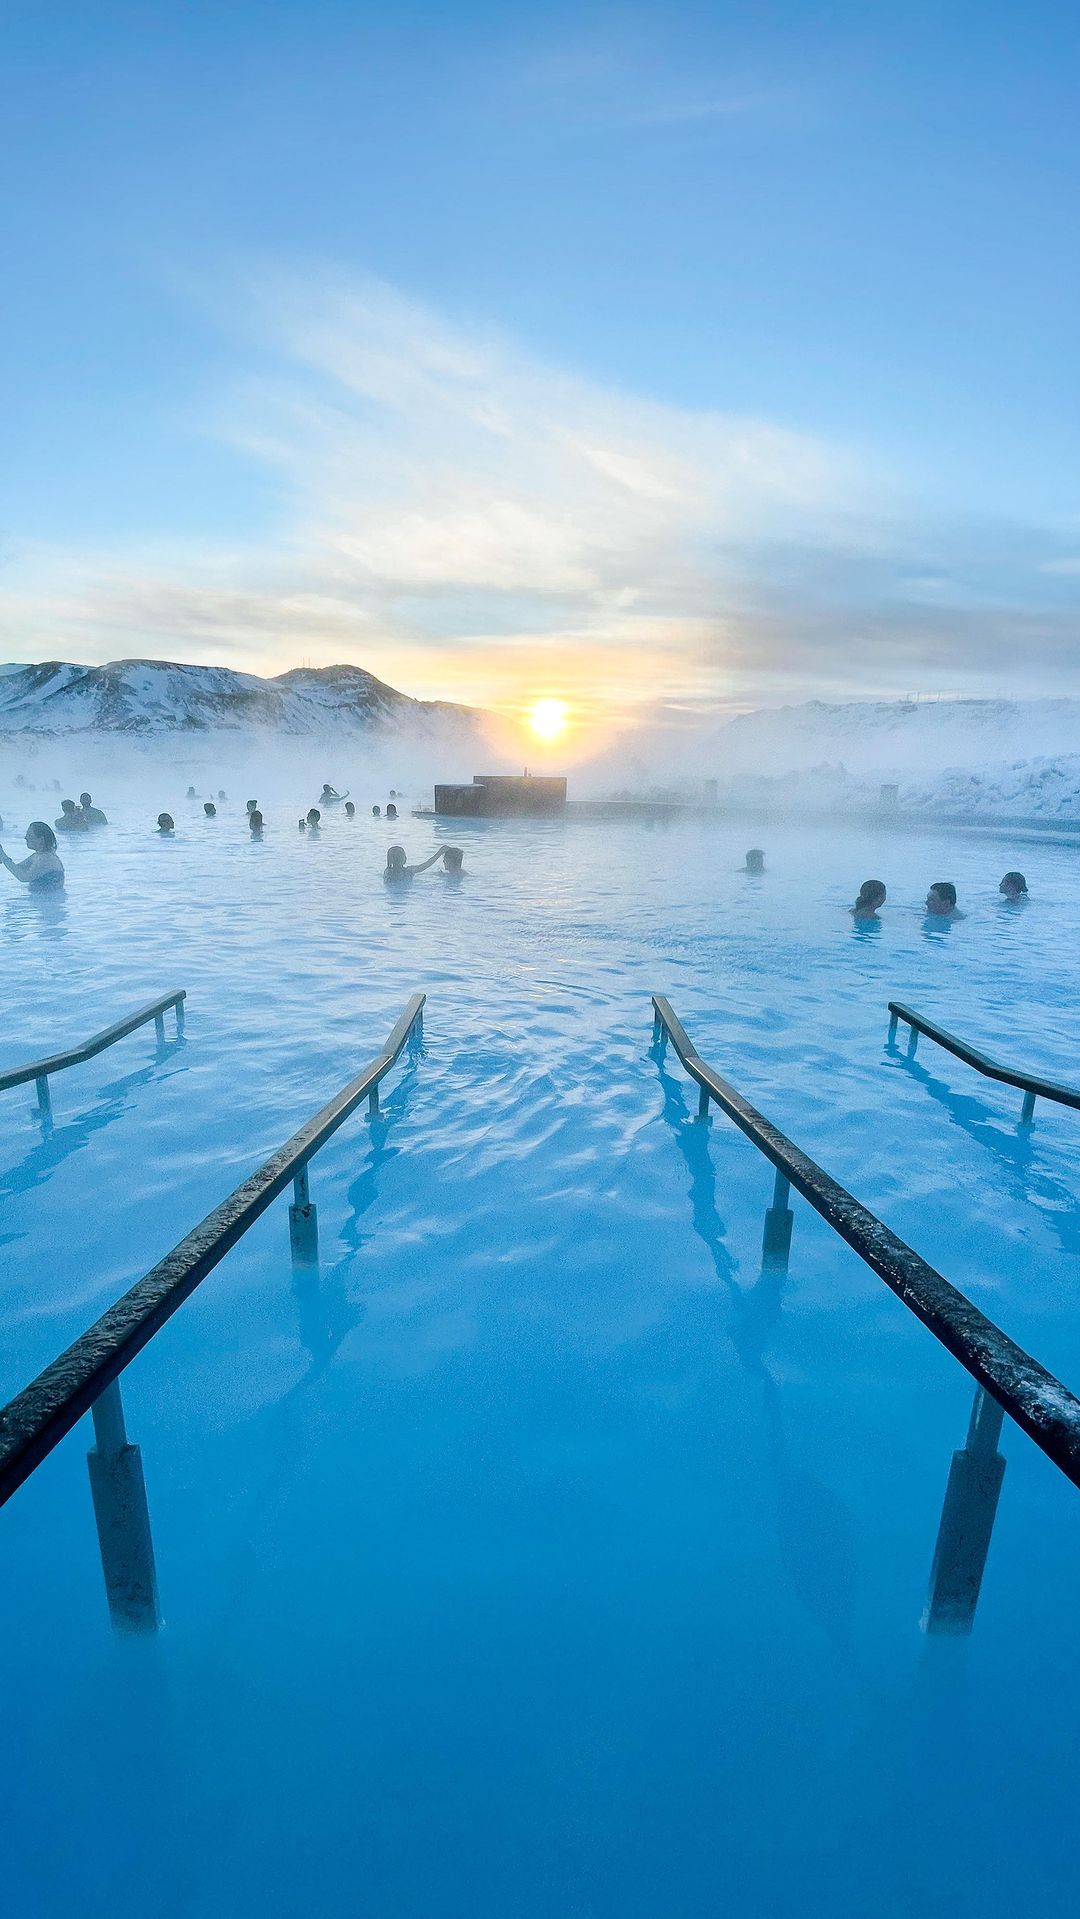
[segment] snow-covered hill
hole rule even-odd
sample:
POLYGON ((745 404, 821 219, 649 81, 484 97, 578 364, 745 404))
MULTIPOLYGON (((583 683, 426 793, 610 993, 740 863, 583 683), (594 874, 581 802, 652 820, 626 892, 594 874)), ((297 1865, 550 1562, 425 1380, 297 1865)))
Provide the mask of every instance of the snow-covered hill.
POLYGON ((132 659, 90 668, 59 662, 0 668, 0 734, 55 738, 75 734, 146 736, 268 729, 285 736, 409 733, 413 736, 479 733, 482 716, 475 708, 415 700, 353 665, 294 669, 269 680, 226 668, 132 659))
POLYGON ((707 746, 717 762, 713 770, 726 775, 785 774, 831 765, 849 772, 900 781, 923 774, 931 777, 948 768, 978 770, 995 763, 1035 757, 1052 757, 1080 751, 1080 700, 1063 698, 1034 700, 953 699, 832 704, 817 702, 752 712, 731 720, 713 734, 707 746))

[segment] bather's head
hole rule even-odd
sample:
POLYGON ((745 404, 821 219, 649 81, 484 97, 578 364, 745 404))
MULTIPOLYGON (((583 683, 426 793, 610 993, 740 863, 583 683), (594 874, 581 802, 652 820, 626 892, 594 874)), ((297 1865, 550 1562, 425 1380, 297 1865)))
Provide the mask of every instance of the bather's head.
POLYGON ((257 799, 250 799, 246 801, 246 810, 249 815, 254 811, 258 809, 258 803, 257 799))
POLYGON ((747 873, 759 874, 764 871, 764 853, 762 849, 753 848, 747 851, 745 858, 745 869, 747 873))
POLYGON ((1010 871, 1003 876, 999 886, 999 892, 1008 899, 1013 901, 1026 897, 1028 891, 1026 879, 1023 874, 1017 871, 1010 871))
POLYGON ((386 861, 386 870, 391 873, 404 872, 406 865, 406 851, 401 845, 394 845, 387 850, 386 861))
POLYGON ((453 873, 461 873, 463 860, 463 848, 449 845, 443 848, 443 859, 445 871, 453 873))
POLYGON ((926 904, 927 914, 935 916, 946 916, 955 911, 957 895, 955 885, 951 882, 938 881, 932 884, 927 895, 926 904))
POLYGON ((74 801, 70 799, 66 799, 61 801, 62 813, 70 818, 75 816, 77 809, 74 801))
POLYGON ((208 801, 204 803, 204 814, 209 818, 216 817, 217 808, 213 801, 208 801))
POLYGON ((306 818, 309 827, 318 827, 321 820, 321 814, 318 808, 313 807, 308 810, 306 818))
POLYGON ((345 802, 344 812, 346 817, 352 819, 355 815, 355 805, 351 800, 345 802))
POLYGON ((396 819, 398 815, 396 806, 392 803, 388 803, 386 809, 386 819, 396 819))
POLYGON ((372 806, 372 816, 377 818, 381 816, 381 807, 377 804, 372 806))
POLYGON ((25 834, 25 843, 32 852, 55 852, 57 847, 56 837, 52 829, 46 822, 34 821, 29 824, 25 834))
POLYGON ((871 914, 886 901, 887 889, 881 880, 866 880, 861 885, 854 909, 857 914, 871 914))
POLYGON ((163 812, 158 815, 157 822, 158 831, 164 834, 172 833, 174 829, 174 821, 172 816, 166 812, 163 812))
POLYGON ((90 792, 84 792, 80 794, 80 806, 84 808, 89 808, 92 804, 92 798, 90 792))

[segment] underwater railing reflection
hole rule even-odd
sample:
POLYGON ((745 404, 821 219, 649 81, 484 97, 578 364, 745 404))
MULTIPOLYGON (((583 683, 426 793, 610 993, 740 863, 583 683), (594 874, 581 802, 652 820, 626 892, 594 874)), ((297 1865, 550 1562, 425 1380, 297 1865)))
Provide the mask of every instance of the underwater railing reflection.
POLYGON ((159 1046, 165 1041, 164 1012, 175 1007, 177 1036, 183 1034, 185 989, 177 989, 162 996, 93 1036, 80 1046, 31 1062, 0 1075, 0 1092, 35 1081, 39 1115, 45 1124, 50 1123, 52 1111, 49 1079, 53 1075, 90 1060, 153 1019, 159 1046))
POLYGON ((1001 1065, 931 1020, 898 1002, 890 1001, 887 1006, 890 1016, 888 1039, 890 1047, 895 1045, 898 1024, 901 1020, 909 1027, 908 1058, 914 1057, 920 1033, 986 1078, 1015 1087, 1025 1093, 1020 1123, 1026 1125, 1032 1122, 1036 1096, 1080 1111, 1080 1091, 1035 1075, 1027 1074, 1001 1065))
POLYGON ((290 1243, 294 1272, 309 1272, 318 1265, 318 1218, 308 1185, 308 1162, 366 1098, 371 1114, 379 1111, 379 1085, 406 1048, 419 1045, 425 994, 411 997, 378 1055, 75 1342, 0 1411, 0 1504, 4 1504, 88 1411, 92 1414, 96 1440, 88 1464, 106 1590, 113 1624, 125 1631, 154 1631, 159 1623, 157 1584, 147 1503, 139 1450, 127 1439, 119 1376, 292 1180, 293 1202, 289 1209, 290 1243))
POLYGON ((699 1055, 665 997, 654 994, 654 1041, 660 1056, 669 1038, 685 1070, 700 1088, 699 1118, 705 1118, 714 1100, 775 1167, 776 1182, 763 1233, 763 1263, 787 1271, 793 1219, 786 1202, 793 1186, 978 1382, 966 1445, 954 1456, 940 1522, 924 1626, 928 1632, 970 1631, 986 1559, 1005 1465, 996 1444, 1006 1412, 1075 1485, 1080 1485, 1080 1402, 1073 1394, 755 1109, 699 1055))

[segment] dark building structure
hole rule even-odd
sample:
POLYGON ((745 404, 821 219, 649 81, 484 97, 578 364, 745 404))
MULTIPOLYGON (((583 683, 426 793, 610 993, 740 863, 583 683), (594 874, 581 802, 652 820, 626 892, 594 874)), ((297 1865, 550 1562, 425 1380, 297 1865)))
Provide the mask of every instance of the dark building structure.
POLYGON ((562 812, 566 805, 567 783, 565 777, 533 776, 526 773, 522 776, 484 775, 475 776, 471 785, 436 784, 435 789, 435 812, 437 816, 458 817, 526 817, 549 816, 562 812))

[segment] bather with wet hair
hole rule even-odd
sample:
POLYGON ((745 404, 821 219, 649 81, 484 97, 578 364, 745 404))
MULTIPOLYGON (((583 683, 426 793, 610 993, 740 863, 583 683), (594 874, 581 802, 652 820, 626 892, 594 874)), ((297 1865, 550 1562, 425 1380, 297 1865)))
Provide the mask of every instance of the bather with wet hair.
POLYGON ((424 862, 411 866, 407 864, 405 849, 399 845, 394 845, 387 850, 384 880, 393 881, 410 879, 434 866, 444 855, 441 847, 424 862))
POLYGON ((93 805, 90 793, 84 791, 80 796, 80 811, 85 823, 89 826, 108 824, 107 817, 103 810, 93 805))
POLYGON ((59 859, 55 834, 46 822, 36 821, 27 826, 25 843, 29 850, 29 857, 19 862, 13 861, 0 845, 0 863, 18 880, 34 892, 51 892, 63 889, 65 877, 63 864, 59 859))
POLYGON ((881 880, 867 880, 862 883, 857 899, 849 910, 854 920, 866 920, 876 918, 878 909, 883 905, 887 896, 887 889, 881 880))

